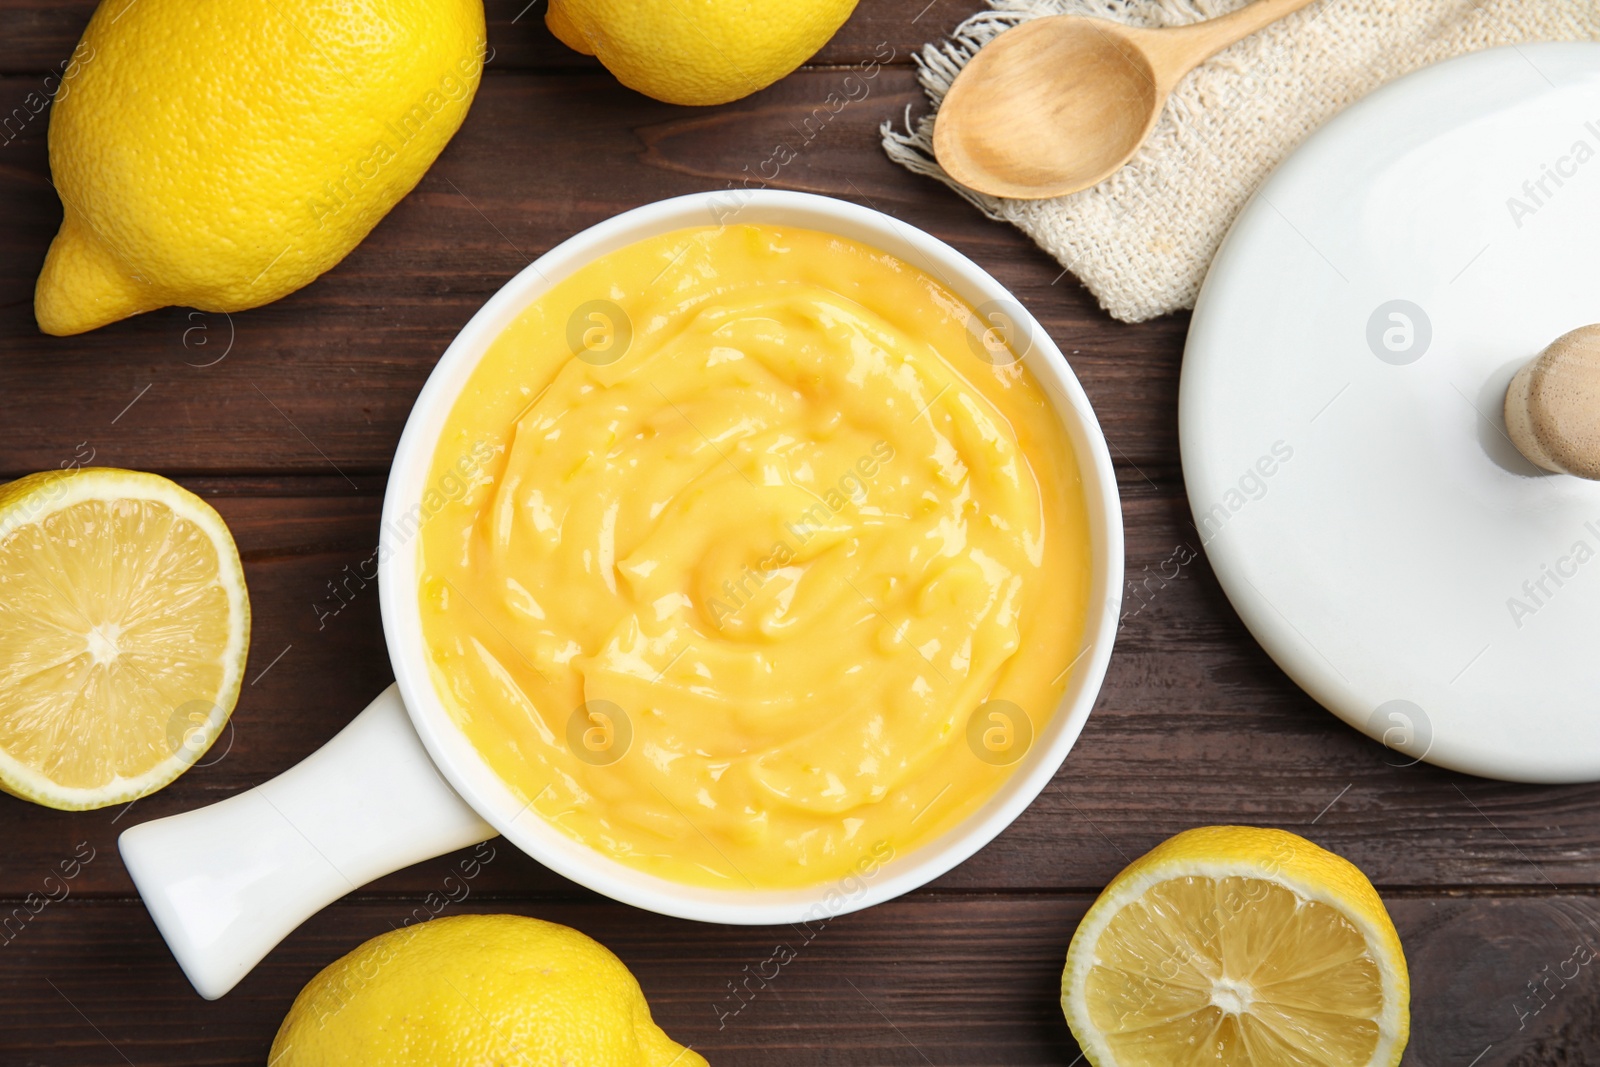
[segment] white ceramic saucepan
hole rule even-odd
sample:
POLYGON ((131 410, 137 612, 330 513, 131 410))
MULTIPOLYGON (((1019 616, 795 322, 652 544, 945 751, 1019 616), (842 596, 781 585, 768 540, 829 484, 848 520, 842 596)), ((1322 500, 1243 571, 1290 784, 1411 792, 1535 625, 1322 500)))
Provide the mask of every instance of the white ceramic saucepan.
POLYGON ((567 240, 518 274, 479 311, 447 350, 420 395, 400 441, 384 502, 380 588, 383 621, 397 682, 322 749, 270 782, 204 809, 135 826, 121 836, 121 854, 161 932, 194 986, 207 999, 225 994, 287 934, 322 907, 386 873, 500 834, 559 874, 609 897, 666 915, 731 924, 775 924, 818 919, 874 905, 921 886, 971 856, 1013 821, 1054 776, 1090 715, 1111 654, 1120 608, 1123 567, 1122 524, 1115 478, 1103 436, 1080 385, 1047 334, 995 279, 950 246, 887 215, 829 198, 791 192, 732 190, 676 198, 629 211, 567 240), (997 310, 975 329, 1001 327, 1052 401, 1076 451, 1088 505, 1094 573, 1084 645, 1060 706, 1005 784, 984 806, 952 831, 856 880, 799 890, 725 890, 674 883, 627 867, 567 837, 518 800, 454 723, 433 688, 418 608, 418 545, 403 532, 425 493, 435 445, 451 406, 487 347, 533 299, 592 260, 638 241, 686 227, 737 223, 784 225, 830 232, 886 251, 940 279, 974 307, 997 310))

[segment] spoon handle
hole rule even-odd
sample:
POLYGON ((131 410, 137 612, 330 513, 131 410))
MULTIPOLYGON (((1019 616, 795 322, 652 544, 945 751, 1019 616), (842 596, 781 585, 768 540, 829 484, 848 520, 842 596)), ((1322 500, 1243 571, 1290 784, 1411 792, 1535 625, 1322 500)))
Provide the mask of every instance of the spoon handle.
POLYGON ((1174 83, 1203 62, 1228 47, 1272 24, 1308 6, 1317 0, 1257 0, 1229 14, 1188 26, 1160 30, 1150 36, 1158 40, 1150 42, 1160 51, 1165 62, 1161 64, 1174 83))

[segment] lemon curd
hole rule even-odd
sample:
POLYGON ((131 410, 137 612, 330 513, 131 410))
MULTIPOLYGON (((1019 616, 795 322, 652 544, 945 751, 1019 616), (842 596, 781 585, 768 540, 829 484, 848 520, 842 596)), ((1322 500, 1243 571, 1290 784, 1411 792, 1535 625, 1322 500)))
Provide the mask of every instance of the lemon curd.
POLYGON ((954 826, 995 792, 1051 718, 1082 646, 1091 568, 1086 502, 1071 443, 1040 386, 995 336, 974 329, 975 312, 933 277, 882 251, 811 230, 740 225, 684 230, 639 242, 598 259, 540 296, 490 347, 451 410, 434 455, 420 543, 422 623, 435 685, 446 707, 490 765, 537 814, 605 856, 678 882, 742 889, 815 885, 877 867, 954 826))

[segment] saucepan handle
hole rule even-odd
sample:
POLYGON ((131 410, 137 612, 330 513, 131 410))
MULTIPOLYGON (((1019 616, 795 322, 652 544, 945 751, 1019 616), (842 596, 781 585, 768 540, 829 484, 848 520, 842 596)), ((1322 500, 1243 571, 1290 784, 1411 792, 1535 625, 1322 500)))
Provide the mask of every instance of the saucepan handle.
POLYGON ((391 685, 337 736, 298 765, 260 786, 205 808, 137 825, 123 833, 118 844, 127 868, 163 937, 196 990, 208 1000, 223 996, 277 944, 310 916, 340 897, 389 872, 494 837, 495 832, 443 780, 416 733, 396 686, 391 685))

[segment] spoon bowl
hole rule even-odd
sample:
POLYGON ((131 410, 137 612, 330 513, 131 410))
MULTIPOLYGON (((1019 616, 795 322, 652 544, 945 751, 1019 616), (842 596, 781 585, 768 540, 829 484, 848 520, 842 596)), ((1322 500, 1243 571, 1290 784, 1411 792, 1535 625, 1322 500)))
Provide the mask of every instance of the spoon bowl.
POLYGON ((1147 54, 1121 26, 1103 20, 1071 17, 1046 17, 1023 23, 977 53, 950 89, 935 125, 934 150, 943 168, 961 183, 1001 197, 1032 198, 1089 187, 1124 165, 1146 139, 1168 96, 1159 86, 1147 54), (1041 71, 1050 70, 1050 93, 1038 93, 1037 80, 1041 71))

